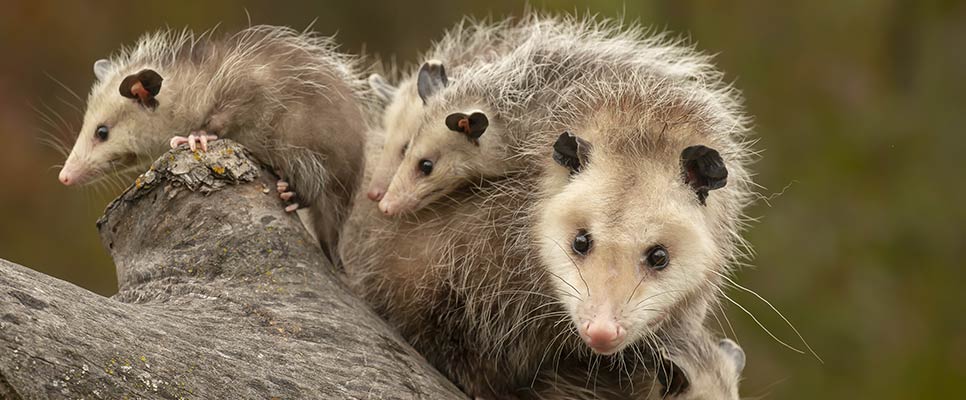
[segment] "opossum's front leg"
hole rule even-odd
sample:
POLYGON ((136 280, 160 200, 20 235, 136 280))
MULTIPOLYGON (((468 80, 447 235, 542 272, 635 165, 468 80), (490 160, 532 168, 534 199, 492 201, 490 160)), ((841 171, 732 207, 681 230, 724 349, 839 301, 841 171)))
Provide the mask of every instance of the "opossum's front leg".
POLYGON ((171 148, 175 148, 183 144, 188 143, 191 150, 195 151, 199 143, 202 151, 207 151, 207 143, 210 141, 217 140, 217 136, 210 134, 203 130, 198 130, 190 133, 187 137, 175 136, 170 140, 170 144, 171 148))
MULTIPOLYGON (((283 179, 279 179, 277 183, 277 190, 281 199, 285 201, 292 201, 296 197, 296 192, 292 191, 289 191, 290 186, 288 182, 283 179)), ((294 212, 299 208, 299 204, 295 201, 285 207, 285 212, 294 212)))

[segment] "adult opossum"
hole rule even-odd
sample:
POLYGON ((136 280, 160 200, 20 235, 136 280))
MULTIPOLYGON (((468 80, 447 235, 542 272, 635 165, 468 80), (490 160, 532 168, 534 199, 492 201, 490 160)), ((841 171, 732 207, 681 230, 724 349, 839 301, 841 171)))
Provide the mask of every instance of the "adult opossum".
MULTIPOLYGON (((576 19, 529 16, 520 22, 496 28, 525 31, 532 35, 504 58, 486 64, 491 83, 500 85, 500 77, 521 77, 525 83, 567 81, 541 102, 544 117, 533 117, 511 150, 521 161, 521 171, 446 189, 449 193, 415 213, 394 219, 383 218, 362 198, 357 198, 342 250, 353 285, 432 362, 472 395, 496 397, 534 393, 546 397, 561 393, 588 393, 579 386, 570 391, 544 384, 546 371, 558 376, 589 375, 585 361, 592 354, 616 354, 607 359, 612 367, 580 382, 585 385, 609 374, 616 385, 596 386, 595 395, 620 398, 640 394, 622 379, 620 358, 661 346, 659 333, 673 333, 676 325, 703 321, 708 305, 715 301, 720 278, 737 254, 741 210, 749 198, 749 179, 744 167, 750 153, 742 138, 747 129, 735 96, 704 57, 659 37, 646 37, 640 29, 576 19)), ((416 142, 433 136, 421 130, 408 144, 399 172, 417 169, 416 142)), ((448 129, 445 110, 423 120, 436 131, 465 141, 471 150, 476 145, 448 129)), ((438 93, 463 102, 468 92, 443 90, 438 93)), ((468 68, 458 82, 488 82, 472 79, 468 68)), ((507 92, 527 96, 527 84, 507 92)), ((439 109, 455 104, 440 96, 439 109)), ((628 375, 633 382, 644 378, 628 375)), ((387 136, 396 134, 384 126, 387 136)))
MULTIPOLYGON (((124 47, 109 60, 99 60, 93 65, 97 80, 90 91, 83 127, 59 177, 65 185, 81 184, 116 169, 131 166, 139 159, 158 157, 168 146, 188 142, 193 150, 198 140, 204 150, 207 141, 221 136, 239 141, 288 180, 279 184, 282 199, 309 206, 315 230, 325 249, 334 250, 338 231, 361 175, 365 133, 361 94, 364 85, 357 76, 356 59, 336 52, 334 43, 328 38, 275 26, 254 26, 216 39, 211 32, 197 35, 189 31, 166 30, 143 36, 133 47, 124 47), (191 134, 189 138, 171 138, 191 134)), ((291 204, 286 210, 293 211, 299 205, 291 204)))

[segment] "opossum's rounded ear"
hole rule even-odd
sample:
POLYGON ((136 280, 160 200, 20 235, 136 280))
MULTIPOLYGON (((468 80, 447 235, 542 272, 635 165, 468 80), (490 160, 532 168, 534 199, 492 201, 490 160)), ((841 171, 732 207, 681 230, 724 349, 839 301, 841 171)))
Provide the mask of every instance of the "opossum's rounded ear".
POLYGON ((735 364, 736 371, 739 375, 745 366, 746 358, 744 351, 739 345, 730 339, 724 338, 719 341, 719 348, 729 357, 730 357, 735 364))
POLYGON ((159 104, 155 98, 160 91, 163 79, 157 72, 149 69, 145 69, 135 74, 127 76, 121 83, 119 89, 120 94, 125 97, 137 100, 141 105, 153 109, 159 104))
POLYGON ((425 105, 428 99, 440 90, 444 88, 448 85, 448 79, 442 62, 438 60, 431 60, 424 63, 419 70, 417 78, 417 92, 425 105))
POLYGON ((394 96, 397 89, 396 87, 390 84, 380 75, 373 73, 368 78, 368 82, 371 88, 378 97, 383 101, 387 102, 391 101, 394 96))
POLYGON ((463 134, 472 141, 479 139, 486 130, 488 126, 488 117, 482 112, 473 112, 469 115, 462 113, 454 113, 447 116, 445 120, 446 127, 451 130, 463 134))
POLYGON ((668 397, 683 394, 690 388, 690 382, 684 371, 675 363, 665 359, 658 365, 657 372, 657 376, 662 388, 661 393, 662 397, 668 397))
POLYGON ((553 146, 553 160, 560 165, 569 169, 572 175, 580 172, 581 168, 589 163, 589 157, 592 145, 589 142, 565 130, 558 138, 553 146))
POLYGON ((99 59, 93 64, 93 69, 95 76, 98 81, 104 81, 110 71, 113 67, 112 61, 105 59, 99 59))
POLYGON ((686 147, 682 152, 681 156, 682 166, 685 183, 691 186, 698 196, 700 203, 704 206, 709 191, 721 188, 725 186, 727 182, 728 172, 723 160, 719 153, 715 150, 702 145, 686 147))

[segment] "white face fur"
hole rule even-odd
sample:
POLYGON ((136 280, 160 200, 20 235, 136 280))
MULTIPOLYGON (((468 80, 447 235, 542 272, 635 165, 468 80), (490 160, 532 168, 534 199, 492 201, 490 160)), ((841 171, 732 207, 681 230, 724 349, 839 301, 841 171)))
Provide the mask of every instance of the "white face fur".
POLYGON ((588 164, 543 205, 536 227, 543 263, 556 278, 551 278, 581 337, 598 354, 613 354, 653 333, 669 317, 667 313, 695 294, 711 290, 709 283, 720 258, 695 192, 683 182, 678 149, 668 151, 664 159, 651 159, 623 154, 603 154, 596 147, 588 164))
POLYGON ((138 155, 152 154, 153 147, 146 138, 157 136, 143 130, 160 126, 160 107, 153 109, 141 105, 138 100, 120 96, 119 88, 125 76, 106 60, 95 62, 95 73, 97 80, 88 99, 87 108, 82 127, 74 146, 59 175, 60 181, 66 185, 77 185, 86 183, 106 173, 121 169, 132 164, 138 155))
POLYGON ((376 161, 367 194, 371 201, 379 201, 384 196, 410 142, 416 133, 422 112, 423 104, 417 94, 414 80, 403 82, 398 89, 389 87, 381 78, 370 78, 370 82, 375 90, 382 90, 385 95, 384 99, 391 100, 383 115, 382 124, 385 133, 382 149, 376 161))

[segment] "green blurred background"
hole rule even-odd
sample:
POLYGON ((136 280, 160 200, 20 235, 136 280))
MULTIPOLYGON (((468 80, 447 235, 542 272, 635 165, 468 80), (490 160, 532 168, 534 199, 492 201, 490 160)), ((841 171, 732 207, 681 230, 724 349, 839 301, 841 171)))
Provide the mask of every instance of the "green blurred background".
MULTIPOLYGON (((756 166, 764 197, 749 213, 760 219, 747 235, 757 251, 753 266, 741 269, 736 280, 767 298, 793 321, 824 360, 824 364, 780 346, 739 309, 731 305, 726 312, 749 358, 742 395, 778 399, 897 399, 958 397, 966 388, 966 282, 962 259, 966 258, 966 186, 960 173, 966 172, 966 133, 960 119, 966 111, 966 3, 881 1, 804 2, 792 4, 762 0, 726 5, 716 1, 639 2, 530 2, 533 8, 616 16, 685 35, 706 52, 717 54, 717 63, 746 95, 748 112, 755 117, 763 158, 756 166)), ((305 27, 315 19, 318 32, 337 35, 345 51, 412 63, 420 50, 463 16, 520 15, 525 5, 502 0, 408 2, 398 1, 299 1, 295 2, 175 1, 154 2, 33 0, 5 3, 0 18, 0 178, 0 256, 106 295, 116 292, 113 264, 98 240, 94 222, 121 187, 64 188, 55 180, 61 155, 40 143, 45 131, 73 141, 84 105, 57 82, 85 97, 93 78, 91 64, 123 44, 131 44, 141 33, 166 26, 205 30, 221 22, 221 31, 237 30, 251 22, 305 27)), ((761 300, 733 289, 729 293, 781 338, 800 347, 793 333, 761 300)))

